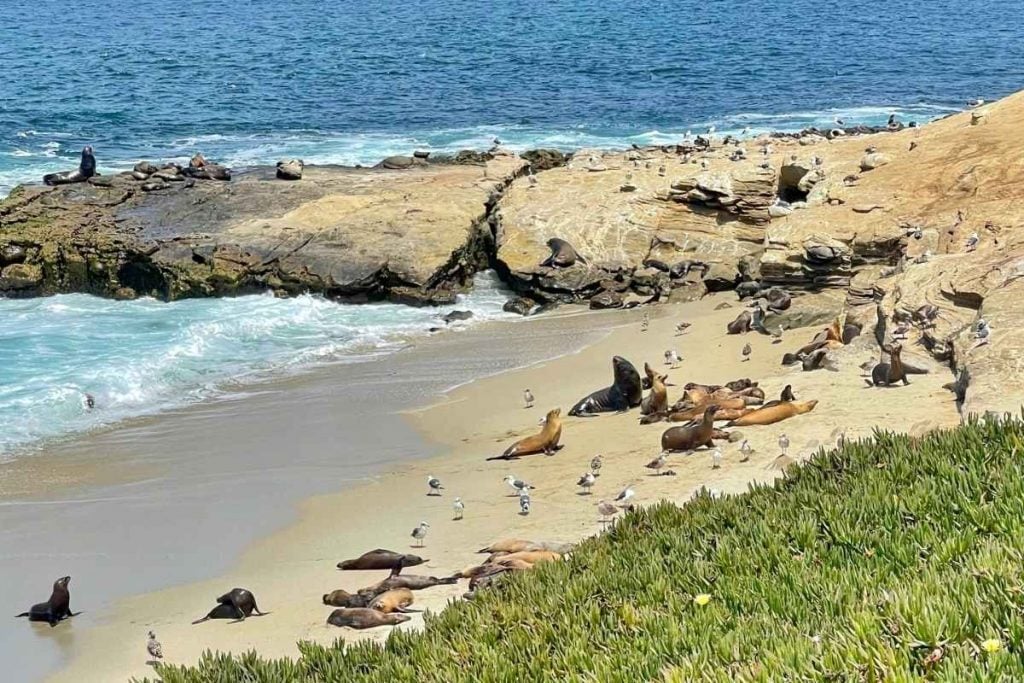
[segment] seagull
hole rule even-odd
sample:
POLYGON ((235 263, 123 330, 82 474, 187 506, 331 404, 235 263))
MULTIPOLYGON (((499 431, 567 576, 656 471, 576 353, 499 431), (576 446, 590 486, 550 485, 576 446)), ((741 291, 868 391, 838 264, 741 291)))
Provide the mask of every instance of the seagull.
POLYGON ((910 324, 906 322, 901 322, 893 331, 893 340, 906 340, 908 337, 908 333, 911 328, 910 324))
POLYGON ((972 99, 967 102, 967 106, 972 108, 979 107, 985 104, 986 100, 980 98, 976 99, 972 99))
POLYGON ((974 251, 977 247, 980 239, 977 232, 972 232, 970 236, 967 239, 965 245, 966 251, 970 252, 974 251))
POLYGON ((656 458, 645 465, 645 467, 660 474, 667 462, 667 452, 662 452, 656 458))
POLYGON ((462 520, 465 506, 460 497, 455 497, 453 504, 454 516, 453 520, 462 520))
POLYGON ((676 336, 682 335, 692 324, 684 321, 677 324, 675 328, 676 336))
POLYGON ((790 444, 789 438, 784 433, 779 436, 778 443, 783 455, 786 455, 788 448, 790 444))
POLYGON ((985 319, 979 319, 976 326, 975 338, 977 341, 975 348, 989 343, 991 335, 991 328, 985 319))
POLYGON ((523 398, 526 410, 533 407, 535 399, 530 389, 525 389, 523 393, 523 398))
POLYGON ((525 489, 521 491, 519 496, 520 512, 523 515, 528 515, 530 511, 531 500, 528 489, 525 489))
POLYGON ((752 352, 752 348, 750 343, 746 343, 742 350, 743 361, 748 361, 752 352))
POLYGON ((441 490, 444 488, 441 483, 439 479, 431 475, 427 478, 429 490, 427 496, 441 496, 441 490))
POLYGON ((740 462, 744 462, 748 461, 753 451, 752 447, 750 445, 748 440, 744 439, 741 444, 740 451, 743 457, 741 458, 740 462))
POLYGON ((424 521, 421 521, 418 526, 414 528, 411 534, 412 538, 418 541, 418 546, 422 548, 424 544, 423 542, 427 534, 427 530, 429 529, 429 524, 424 521))
POLYGON ((721 466, 722 458, 722 454, 720 448, 715 448, 712 454, 712 469, 719 469, 721 466))
POLYGON ((533 172, 531 168, 528 174, 528 180, 530 187, 536 187, 538 183, 537 177, 536 177, 533 172))
POLYGON ((610 518, 617 514, 619 510, 616 506, 603 500, 598 502, 597 508, 601 518, 601 522, 606 525, 610 520, 610 518))
POLYGON ((781 343, 783 340, 784 328, 782 324, 777 325, 777 332, 772 332, 771 335, 773 344, 781 343))
POLYGON ((503 479, 507 484, 514 489, 517 495, 523 490, 527 490, 531 487, 527 483, 514 477, 513 475, 509 474, 503 479))
POLYGON ((839 126, 845 126, 845 121, 839 117, 838 116, 834 118, 834 122, 839 126))
POLYGON ((677 368, 682 359, 678 353, 678 352, 673 349, 665 351, 665 357, 666 363, 673 369, 677 368))
POLYGON ((595 475, 589 471, 580 477, 577 483, 577 486, 581 487, 584 493, 588 494, 591 493, 591 489, 595 482, 595 475))
POLYGON ((634 497, 635 493, 629 486, 620 492, 615 498, 615 502, 623 503, 624 504, 634 497))
POLYGON ((599 454, 593 457, 590 463, 590 470, 596 478, 601 475, 599 473, 602 466, 602 456, 599 454))
POLYGON ((918 240, 922 239, 923 235, 923 231, 921 226, 915 225, 907 228, 906 236, 912 237, 918 240))
POLYGON ((641 328, 641 332, 646 332, 649 327, 650 321, 650 317, 648 312, 645 312, 642 319, 641 328))
POLYGON ((153 659, 163 660, 162 646, 161 643, 157 640, 154 631, 148 631, 147 651, 153 659))

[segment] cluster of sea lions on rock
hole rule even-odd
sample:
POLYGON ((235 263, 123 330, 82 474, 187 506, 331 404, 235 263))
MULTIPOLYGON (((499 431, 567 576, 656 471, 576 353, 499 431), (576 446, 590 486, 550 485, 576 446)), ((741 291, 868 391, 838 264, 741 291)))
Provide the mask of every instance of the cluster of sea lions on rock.
MULTIPOLYGON (((231 180, 231 168, 208 161, 198 152, 191 159, 186 167, 170 162, 159 167, 147 161, 141 161, 135 164, 132 171, 125 174, 142 183, 141 189, 148 192, 161 190, 170 187, 169 183, 182 182, 184 187, 191 187, 197 179, 227 181, 231 180)), ((44 184, 51 186, 65 184, 84 182, 98 176, 94 152, 92 146, 85 146, 82 151, 79 168, 72 171, 48 174, 43 177, 44 184)), ((94 183, 99 184, 101 179, 97 178, 94 183)))

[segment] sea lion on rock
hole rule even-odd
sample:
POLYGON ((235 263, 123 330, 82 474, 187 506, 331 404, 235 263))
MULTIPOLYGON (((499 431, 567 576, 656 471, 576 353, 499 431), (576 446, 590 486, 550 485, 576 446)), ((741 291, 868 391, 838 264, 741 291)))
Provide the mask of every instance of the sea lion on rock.
POLYGON ((44 175, 43 180, 44 184, 50 186, 83 182, 96 175, 96 160, 91 146, 85 146, 82 150, 81 155, 80 164, 77 170, 48 174, 44 175))
POLYGON ((791 307, 792 301, 791 297, 786 291, 779 287, 771 287, 764 293, 767 300, 769 310, 776 313, 787 310, 791 307))
POLYGON ((704 408, 703 418, 697 423, 670 428, 664 432, 661 438, 661 446, 663 451, 677 452, 692 451, 702 446, 713 447, 712 436, 714 428, 714 416, 718 409, 715 404, 704 408))
POLYGON ((70 610, 70 596, 68 587, 71 577, 66 576, 56 580, 53 584, 51 595, 46 602, 35 604, 27 611, 17 615, 16 618, 27 617, 30 621, 47 622, 52 627, 56 626, 60 621, 82 613, 75 613, 70 610))
POLYGON ((550 455, 563 447, 559 445, 561 433, 561 409, 557 408, 548 412, 541 432, 518 441, 504 451, 502 455, 488 458, 488 460, 509 459, 532 454, 543 453, 550 455))
POLYGON ((363 554, 358 558, 340 561, 336 566, 341 570, 372 570, 389 569, 395 575, 399 574, 402 568, 420 565, 427 561, 415 555, 398 553, 384 549, 376 549, 363 554))
POLYGON ((740 283, 735 290, 740 300, 757 295, 761 290, 761 283, 754 281, 746 281, 740 283))
POLYGON ((731 335, 747 333, 751 330, 752 320, 752 314, 748 311, 743 311, 731 322, 727 324, 727 333, 731 335))
POLYGON ((614 378, 612 386, 594 392, 577 403, 568 413, 572 416, 592 416, 597 413, 604 412, 622 412, 639 405, 642 400, 641 380, 639 374, 630 362, 619 356, 612 358, 614 378))
POLYGON ((323 604, 336 607, 345 607, 354 608, 367 606, 371 598, 361 594, 352 594, 342 589, 338 589, 322 596, 323 604))
POLYGON ((386 591, 376 596, 369 604, 369 608, 388 614, 395 612, 401 612, 412 611, 405 609, 414 602, 414 597, 412 591, 407 588, 395 588, 386 591))
POLYGON ((202 154, 198 153, 192 157, 188 166, 182 170, 182 175, 192 178, 228 181, 231 179, 231 170, 225 166, 207 161, 202 154))
POLYGON ((548 267, 561 268, 570 267, 578 261, 585 264, 587 260, 579 254, 569 242, 559 238, 552 238, 547 241, 547 245, 551 251, 550 256, 540 264, 543 267, 548 267))
POLYGON ((812 411, 817 404, 818 400, 794 401, 782 402, 768 407, 764 407, 754 410, 740 418, 729 422, 726 427, 740 426, 767 425, 776 423, 794 416, 812 411))
POLYGON ((400 624, 408 621, 412 618, 403 614, 385 614, 369 608, 340 608, 333 611, 327 620, 328 624, 340 627, 348 627, 360 630, 382 626, 400 624))
POLYGON ((641 402, 641 415, 649 415, 666 412, 668 406, 667 389, 665 383, 668 375, 655 375, 652 381, 650 392, 641 402))
POLYGON ((906 372, 903 366, 900 355, 902 350, 902 345, 898 344, 892 344, 888 350, 889 354, 889 363, 881 362, 873 367, 871 380, 867 383, 874 386, 891 386, 901 381, 905 386, 910 384, 906 372))

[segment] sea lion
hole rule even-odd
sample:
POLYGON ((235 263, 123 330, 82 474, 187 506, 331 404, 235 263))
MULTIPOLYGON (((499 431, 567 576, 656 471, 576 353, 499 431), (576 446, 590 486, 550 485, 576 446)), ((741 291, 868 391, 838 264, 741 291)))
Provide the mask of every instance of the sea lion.
POLYGON ((504 451, 502 455, 490 457, 486 460, 509 459, 542 452, 549 455, 561 449, 559 443, 562 425, 561 420, 561 408, 555 408, 547 413, 544 425, 540 433, 521 439, 504 451))
POLYGON ((552 238, 547 241, 547 245, 551 251, 551 255, 540 264, 543 267, 563 268, 572 266, 578 261, 585 264, 588 261, 578 253, 570 243, 559 238, 552 238))
POLYGON ((531 541, 519 539, 502 539, 491 544, 477 551, 479 553, 487 553, 491 554, 503 552, 510 553, 525 551, 548 550, 564 554, 568 552, 572 547, 570 543, 547 541, 531 541))
POLYGON ((33 605, 28 611, 18 614, 16 618, 26 617, 31 621, 47 622, 52 628, 63 620, 82 613, 80 612, 71 612, 70 607, 70 596, 68 587, 71 577, 66 576, 56 580, 53 584, 51 595, 47 601, 33 605))
POLYGON ((803 357, 801 361, 803 371, 812 371, 823 367, 828 351, 826 348, 820 348, 803 357))
MULTIPOLYGON (((684 410, 670 412, 667 417, 667 421, 672 422, 688 422, 696 420, 702 417, 704 409, 708 406, 697 406, 684 410)), ((737 419, 753 410, 749 407, 724 409, 719 407, 714 416, 714 421, 727 421, 737 419)))
POLYGON ((338 589, 322 596, 323 604, 336 607, 347 607, 351 608, 366 607, 372 598, 366 595, 360 594, 352 594, 342 589, 338 589))
POLYGON ((82 150, 80 164, 77 170, 48 174, 44 175, 43 180, 44 184, 50 186, 83 182, 96 175, 96 163, 92 146, 85 146, 82 150))
POLYGON ((754 281, 747 281, 739 283, 735 290, 740 300, 757 295, 761 289, 761 283, 754 281))
POLYGON ((240 612, 242 620, 254 614, 262 616, 270 613, 260 611, 256 603, 255 598, 251 591, 243 588, 235 588, 230 591, 218 597, 217 600, 218 604, 230 605, 240 612))
POLYGON ((600 412, 622 412, 639 405, 642 400, 641 380, 639 374, 629 361, 619 356, 615 356, 612 360, 614 377, 613 384, 609 387, 596 391, 579 401, 568 413, 572 416, 591 416, 600 412))
POLYGON ((535 550, 531 551, 520 551, 512 553, 501 553, 492 555, 485 563, 493 563, 497 561, 519 560, 533 564, 541 562, 554 561, 560 560, 562 557, 561 553, 547 550, 535 550))
POLYGON ((778 400, 769 401, 762 406, 762 408, 767 408, 783 402, 787 402, 797 400, 792 390, 792 386, 787 384, 782 391, 778 400))
POLYGON ((728 423, 727 427, 738 426, 767 425, 776 423, 794 416, 812 411, 817 404, 817 399, 807 401, 795 401, 781 402, 775 405, 754 410, 739 418, 728 423))
POLYGON ((743 311, 731 322, 727 324, 727 333, 731 335, 738 334, 742 334, 750 331, 752 323, 752 314, 748 311, 743 311))
POLYGON ((333 611, 327 620, 328 624, 340 627, 348 627, 356 629, 365 629, 388 625, 397 625, 408 621, 412 618, 403 614, 385 614, 370 608, 340 608, 333 611))
POLYGON ((667 402, 668 398, 665 383, 668 375, 655 375, 652 384, 650 392, 641 402, 641 415, 650 415, 665 412, 668 406, 667 402))
POLYGON ((428 561, 415 555, 398 553, 384 549, 376 549, 365 553, 358 558, 340 561, 336 566, 341 570, 374 570, 387 569, 391 570, 393 575, 398 575, 403 568, 416 566, 428 561))
POLYGON ((791 307, 792 301, 791 297, 788 292, 779 287, 771 287, 764 294, 767 301, 769 310, 776 313, 787 310, 791 307))
POLYGON ((193 625, 198 624, 213 619, 222 619, 241 620, 244 616, 240 610, 231 604, 218 604, 205 616, 192 622, 193 625))
POLYGON ((670 428, 664 432, 661 438, 661 446, 663 451, 679 452, 684 451, 691 451, 703 446, 712 447, 712 432, 714 428, 714 416, 718 409, 717 405, 710 405, 704 409, 703 417, 699 422, 670 428))
POLYGON ((905 386, 910 384, 900 356, 903 345, 898 344, 892 344, 888 350, 889 354, 889 363, 881 362, 873 367, 871 380, 867 383, 874 386, 890 386, 901 381, 905 386))
POLYGON ((447 585, 456 583, 456 580, 449 577, 441 578, 432 576, 412 575, 404 574, 389 577, 368 588, 358 591, 362 593, 365 591, 373 591, 374 595, 382 593, 389 590, 401 588, 412 590, 420 590, 439 585, 447 585))
POLYGON ((405 609, 414 602, 414 597, 412 591, 407 588, 396 588, 386 591, 378 595, 372 600, 368 606, 372 609, 385 613, 413 611, 405 609))
POLYGON ((641 388, 644 390, 650 389, 653 383, 653 379, 657 374, 649 364, 650 363, 644 362, 644 371, 645 375, 642 379, 641 384, 641 388))

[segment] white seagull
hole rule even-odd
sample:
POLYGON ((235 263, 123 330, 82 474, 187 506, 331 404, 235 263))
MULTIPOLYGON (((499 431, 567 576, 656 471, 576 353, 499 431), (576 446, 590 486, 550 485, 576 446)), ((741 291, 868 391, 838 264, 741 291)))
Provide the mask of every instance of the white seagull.
POLYGON ((722 454, 720 448, 715 448, 712 454, 712 469, 719 469, 721 466, 722 458, 722 454))
POLYGON ((967 239, 965 245, 966 251, 970 252, 975 250, 978 245, 980 240, 979 236, 977 232, 972 232, 970 236, 967 239))
POLYGON ((440 496, 444 487, 442 485, 439 479, 430 474, 427 479, 429 489, 427 496, 440 496))
POLYGON ((780 436, 778 440, 778 445, 779 445, 783 455, 786 455, 790 443, 789 439, 784 432, 780 436))
POLYGON ((590 463, 590 470, 596 478, 601 475, 599 473, 602 466, 602 456, 599 454, 593 457, 590 463))
POLYGON ((672 369, 676 369, 682 361, 681 357, 675 349, 665 350, 665 361, 672 369))
POLYGON ((625 504, 635 496, 635 493, 632 488, 626 486, 616 497, 614 501, 620 503, 625 504))
POLYGON ((581 487, 584 494, 591 494, 591 489, 596 481, 593 473, 589 471, 580 477, 577 483, 577 486, 581 487))
POLYGON ((653 460, 647 463, 645 467, 654 471, 660 474, 662 469, 664 468, 667 462, 667 453, 663 451, 653 460))
POLYGON ((462 520, 465 506, 460 497, 456 497, 453 502, 454 520, 462 520))
POLYGON ((743 456, 740 461, 744 462, 748 461, 753 451, 752 447, 750 445, 748 440, 744 439, 741 444, 740 451, 743 456))
POLYGON ((523 398, 525 406, 528 409, 533 407, 535 399, 531 391, 528 388, 523 391, 523 398))
POLYGON ((425 538, 427 534, 427 530, 429 529, 429 525, 426 521, 421 521, 418 526, 414 528, 411 534, 412 538, 418 541, 418 547, 423 547, 425 538))
POLYGON ((527 483, 514 477, 514 475, 509 474, 504 479, 505 483, 506 483, 515 490, 515 494, 519 495, 521 491, 530 489, 530 487, 527 483))

